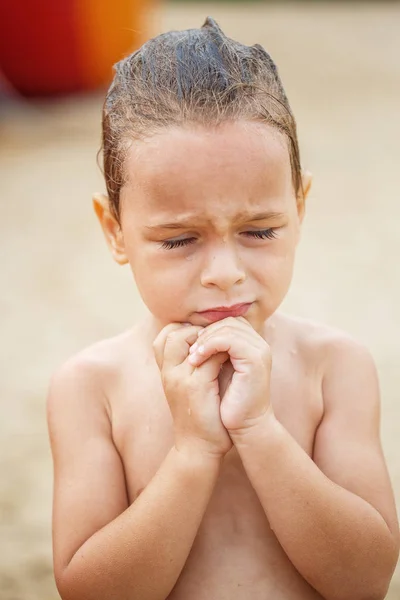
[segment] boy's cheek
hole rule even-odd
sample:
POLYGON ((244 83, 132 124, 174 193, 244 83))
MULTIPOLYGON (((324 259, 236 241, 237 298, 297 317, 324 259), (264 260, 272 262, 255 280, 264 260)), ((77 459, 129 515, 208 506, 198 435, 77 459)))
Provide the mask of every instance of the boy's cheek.
POLYGON ((191 312, 191 309, 187 300, 189 295, 187 287, 183 288, 177 287, 182 279, 181 277, 171 278, 161 273, 151 273, 145 272, 142 277, 136 275, 135 278, 138 291, 144 303, 152 314, 160 321, 166 324, 173 322, 187 322, 191 312))

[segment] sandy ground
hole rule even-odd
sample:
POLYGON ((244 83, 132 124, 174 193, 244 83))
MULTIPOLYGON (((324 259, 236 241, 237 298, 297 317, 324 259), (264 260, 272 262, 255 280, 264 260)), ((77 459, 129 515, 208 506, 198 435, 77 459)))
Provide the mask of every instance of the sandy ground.
MULTIPOLYGON (((400 408, 398 388, 400 278, 398 268, 400 245, 398 169, 400 128, 400 4, 370 4, 251 6, 172 6, 162 9, 161 29, 198 27, 207 13, 216 17, 229 35, 247 43, 261 42, 277 61, 297 118, 304 165, 313 170, 315 181, 292 289, 285 305, 288 311, 318 319, 347 330, 369 346, 376 359, 380 373, 383 401, 382 439, 396 494, 400 500, 400 408)), ((120 269, 112 263, 91 210, 90 192, 105 189, 95 161, 100 132, 100 96, 36 105, 18 105, 4 109, 0 135, 1 218, 0 222, 1 290, 1 342, 0 499, 1 523, 0 600, 54 600, 58 597, 52 578, 50 529, 52 470, 45 420, 45 399, 49 376, 64 359, 88 344, 127 328, 144 312, 127 268, 120 269)), ((400 598, 400 570, 396 573, 387 599, 400 598)))

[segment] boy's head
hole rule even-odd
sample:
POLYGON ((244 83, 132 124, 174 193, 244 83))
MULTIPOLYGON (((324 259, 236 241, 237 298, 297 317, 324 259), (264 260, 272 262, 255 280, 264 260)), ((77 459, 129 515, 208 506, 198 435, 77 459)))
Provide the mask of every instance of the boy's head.
POLYGON ((142 298, 161 325, 174 321, 189 321, 195 324, 207 324, 200 312, 213 307, 252 303, 245 317, 257 328, 276 310, 286 293, 290 283, 296 246, 310 179, 301 173, 296 125, 274 63, 260 45, 248 47, 227 38, 213 20, 207 19, 202 29, 167 33, 147 42, 141 49, 117 64, 115 77, 105 101, 103 115, 103 140, 104 168, 108 198, 95 196, 95 207, 115 259, 121 263, 130 262, 142 298))

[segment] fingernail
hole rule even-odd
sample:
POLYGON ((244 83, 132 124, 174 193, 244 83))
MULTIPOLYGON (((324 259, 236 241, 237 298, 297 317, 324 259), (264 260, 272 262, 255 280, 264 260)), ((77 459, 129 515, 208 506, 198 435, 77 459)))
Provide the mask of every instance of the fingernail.
POLYGON ((200 354, 204 354, 205 349, 204 346, 199 346, 197 352, 200 354))
POLYGON ((198 345, 199 344, 195 343, 190 347, 189 352, 191 354, 192 354, 197 350, 198 346, 198 345))

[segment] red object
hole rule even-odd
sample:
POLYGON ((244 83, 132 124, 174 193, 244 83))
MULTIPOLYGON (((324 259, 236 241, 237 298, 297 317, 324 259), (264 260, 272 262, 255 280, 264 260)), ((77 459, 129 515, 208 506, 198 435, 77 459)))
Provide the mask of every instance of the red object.
POLYGON ((2 0, 2 7, 0 13, 0 65, 7 79, 23 94, 29 95, 37 93, 39 94, 60 93, 78 89, 81 85, 77 52, 74 6, 69 0, 40 0, 40 4, 33 1, 24 2, 12 0, 2 0))
POLYGON ((0 70, 15 89, 26 96, 59 94, 92 89, 104 84, 111 79, 113 64, 144 41, 143 17, 152 1, 136 0, 0 0, 0 70))

